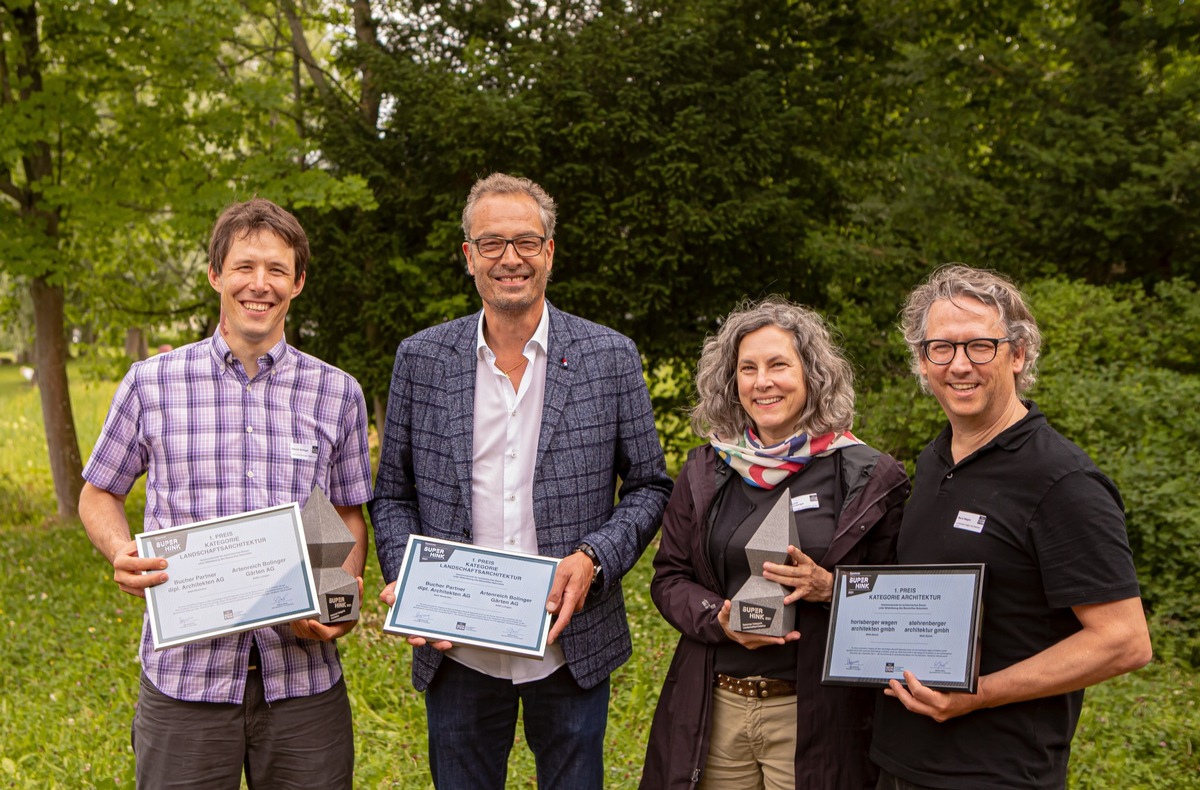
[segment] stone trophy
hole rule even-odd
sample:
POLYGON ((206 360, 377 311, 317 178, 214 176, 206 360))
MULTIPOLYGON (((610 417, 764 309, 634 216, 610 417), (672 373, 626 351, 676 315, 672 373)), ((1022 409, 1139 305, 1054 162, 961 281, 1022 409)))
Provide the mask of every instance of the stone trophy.
POLYGON ((301 516, 321 612, 318 621, 325 624, 358 619, 361 600, 356 579, 343 569, 342 565, 355 545, 355 539, 335 508, 321 489, 315 486, 301 512, 301 516))
POLYGON ((784 491, 747 544, 745 551, 752 575, 731 599, 730 630, 780 637, 794 630, 795 616, 795 604, 784 605, 783 599, 791 590, 784 585, 766 580, 762 575, 764 562, 788 563, 787 545, 798 545, 798 534, 789 491, 784 491))

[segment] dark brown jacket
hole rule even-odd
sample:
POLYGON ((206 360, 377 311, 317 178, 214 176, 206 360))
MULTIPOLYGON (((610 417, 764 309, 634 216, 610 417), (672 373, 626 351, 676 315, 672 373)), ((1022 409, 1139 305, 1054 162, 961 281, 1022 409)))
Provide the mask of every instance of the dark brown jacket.
MULTIPOLYGON (((645 790, 694 787, 706 762, 710 729, 714 646, 727 639, 716 618, 724 600, 706 550, 710 509, 719 488, 737 477, 707 444, 691 451, 678 479, 664 515, 661 543, 654 560, 655 573, 651 586, 652 598, 662 614, 681 634, 654 716, 641 783, 645 790)), ((802 634, 797 665, 797 721, 796 788, 842 790, 874 787, 877 769, 867 759, 876 690, 820 685, 828 622, 828 606, 798 601, 795 628, 802 634)), ((829 571, 837 564, 890 564, 895 562, 895 546, 904 504, 911 487, 903 468, 892 457, 862 445, 839 450, 846 493, 833 540, 825 556, 812 558, 829 571)))

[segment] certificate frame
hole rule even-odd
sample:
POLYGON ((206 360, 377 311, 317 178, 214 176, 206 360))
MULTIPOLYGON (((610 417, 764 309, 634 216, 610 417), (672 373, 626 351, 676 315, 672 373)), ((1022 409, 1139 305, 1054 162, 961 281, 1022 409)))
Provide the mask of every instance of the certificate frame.
POLYGON ((922 684, 938 690, 976 692, 978 683, 985 565, 981 563, 875 566, 836 566, 822 678, 822 684, 885 687, 892 678, 904 683, 903 671, 911 671, 922 684))
POLYGON ((544 608, 560 559, 468 544, 419 535, 410 535, 395 587, 396 599, 384 620, 384 632, 480 648, 537 659, 544 659, 552 617, 544 608))
POLYGON ((135 535, 139 557, 166 557, 168 581, 146 588, 147 610, 155 651, 319 615, 320 609, 298 503, 286 504, 135 535))

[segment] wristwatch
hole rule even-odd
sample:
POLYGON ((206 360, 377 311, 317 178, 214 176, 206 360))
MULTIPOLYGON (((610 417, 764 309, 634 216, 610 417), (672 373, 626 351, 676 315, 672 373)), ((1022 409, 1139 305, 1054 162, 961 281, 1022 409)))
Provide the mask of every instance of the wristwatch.
POLYGON ((574 551, 582 553, 592 561, 593 567, 592 585, 597 584, 603 569, 598 555, 593 547, 589 544, 585 542, 580 544, 574 551))

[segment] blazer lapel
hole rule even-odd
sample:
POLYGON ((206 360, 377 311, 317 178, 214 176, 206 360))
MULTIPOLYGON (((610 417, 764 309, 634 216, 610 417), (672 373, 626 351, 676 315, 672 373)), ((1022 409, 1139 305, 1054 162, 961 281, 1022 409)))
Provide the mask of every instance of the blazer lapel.
MULTIPOLYGON (((542 416, 535 467, 535 480, 543 464, 546 452, 563 415, 567 401, 576 374, 577 364, 572 366, 572 349, 575 343, 571 328, 561 312, 551 305, 549 309, 550 324, 549 329, 546 378, 542 416)), ((535 500, 537 491, 535 487, 535 500)))
POLYGON ((456 337, 446 338, 451 349, 445 364, 445 383, 448 401, 448 425, 444 426, 455 468, 462 503, 466 513, 466 524, 472 524, 472 488, 474 397, 477 362, 476 347, 477 321, 463 321, 461 333, 456 337))

